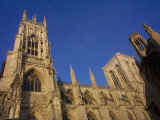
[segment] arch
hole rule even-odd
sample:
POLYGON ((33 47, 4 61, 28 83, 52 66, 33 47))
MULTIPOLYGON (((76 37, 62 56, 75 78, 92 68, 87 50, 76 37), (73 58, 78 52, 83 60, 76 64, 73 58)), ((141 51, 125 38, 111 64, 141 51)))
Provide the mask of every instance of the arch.
POLYGON ((41 90, 41 83, 39 79, 35 70, 34 69, 30 69, 29 71, 25 73, 23 79, 24 77, 23 81, 22 90, 25 91, 29 91, 40 92, 41 90))
POLYGON ((90 120, 97 120, 96 116, 93 112, 89 111, 88 113, 87 111, 87 119, 90 120))
POLYGON ((95 104, 96 102, 94 98, 92 97, 91 93, 87 90, 86 90, 83 95, 82 97, 84 104, 95 104))

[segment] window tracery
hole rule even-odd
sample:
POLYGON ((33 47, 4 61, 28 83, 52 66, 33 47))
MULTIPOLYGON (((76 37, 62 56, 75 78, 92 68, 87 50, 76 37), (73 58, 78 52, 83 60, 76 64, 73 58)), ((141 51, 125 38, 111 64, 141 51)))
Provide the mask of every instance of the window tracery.
POLYGON ((113 81, 115 86, 117 87, 115 88, 122 88, 119 81, 117 76, 116 75, 113 71, 110 71, 111 77, 113 81))
MULTIPOLYGON (((118 64, 117 66, 116 64, 116 69, 118 73, 122 79, 128 86, 130 89, 134 89, 133 88, 129 80, 128 79, 128 78, 125 73, 118 64)), ((128 62, 127 66, 129 64, 128 62)))
POLYGON ((31 35, 28 40, 28 54, 36 56, 38 56, 38 41, 36 40, 36 36, 35 35, 31 35))
POLYGON ((40 92, 41 90, 41 83, 34 70, 33 69, 31 70, 26 74, 24 75, 23 86, 23 91, 29 91, 40 92))

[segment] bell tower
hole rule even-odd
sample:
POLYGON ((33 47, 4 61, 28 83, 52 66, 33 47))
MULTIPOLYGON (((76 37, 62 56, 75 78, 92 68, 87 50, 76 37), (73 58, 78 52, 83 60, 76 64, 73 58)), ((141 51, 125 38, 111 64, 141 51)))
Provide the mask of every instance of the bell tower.
MULTIPOLYGON (((22 57, 23 60, 22 60, 24 76, 25 77, 23 83, 28 83, 25 80, 27 79, 27 73, 28 75, 31 70, 33 75, 37 77, 37 79, 42 79, 40 80, 39 80, 41 84, 41 90, 44 91, 51 91, 55 89, 55 82, 53 78, 54 78, 55 74, 55 70, 53 67, 53 63, 50 54, 50 44, 48 40, 48 36, 46 26, 46 20, 45 16, 44 19, 42 23, 37 22, 36 16, 33 16, 32 20, 28 20, 27 17, 26 11, 24 11, 20 24, 19 23, 18 33, 16 36, 14 48, 14 51, 21 51, 22 57)), ((35 86, 36 86, 35 83, 32 87, 32 84, 30 83, 27 84, 27 85, 23 84, 23 86, 27 86, 30 88, 35 86), (30 84, 31 84, 31 86, 29 85, 29 87, 28 84, 30 84)))
POLYGON ((1 81, 4 81, 5 85, 9 92, 10 98, 13 104, 8 104, 10 109, 8 114, 10 119, 17 119, 32 120, 30 119, 45 120, 43 119, 49 120, 53 119, 60 120, 63 118, 56 116, 61 116, 61 107, 59 90, 56 84, 56 74, 55 69, 53 66, 53 61, 50 54, 50 44, 48 40, 48 35, 46 27, 47 22, 45 16, 43 22, 38 22, 36 16, 33 17, 32 20, 27 19, 26 11, 24 11, 18 28, 18 32, 16 35, 14 42, 14 46, 13 50, 9 51, 6 58, 4 69, 1 81))

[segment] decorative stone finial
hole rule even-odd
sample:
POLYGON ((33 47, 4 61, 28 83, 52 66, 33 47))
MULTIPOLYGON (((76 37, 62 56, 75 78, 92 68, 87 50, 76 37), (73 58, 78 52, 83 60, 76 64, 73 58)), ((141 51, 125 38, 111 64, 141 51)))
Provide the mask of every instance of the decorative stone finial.
POLYGON ((145 24, 143 24, 144 29, 151 38, 152 45, 153 43, 154 45, 159 47, 160 45, 160 37, 159 33, 155 32, 151 27, 145 24))
POLYGON ((97 86, 95 79, 95 77, 92 71, 91 72, 91 68, 89 68, 89 72, 91 81, 92 87, 96 88, 97 86))
POLYGON ((27 17, 26 12, 26 10, 24 10, 22 17, 22 21, 25 21, 27 17))
POLYGON ((77 85, 78 83, 76 79, 75 73, 72 67, 72 65, 70 65, 70 74, 72 82, 73 85, 77 85))
POLYGON ((43 24, 46 29, 46 23, 47 25, 46 21, 46 17, 44 15, 43 24))
POLYGON ((147 24, 143 24, 144 29, 150 36, 153 31, 152 28, 148 25, 147 24))

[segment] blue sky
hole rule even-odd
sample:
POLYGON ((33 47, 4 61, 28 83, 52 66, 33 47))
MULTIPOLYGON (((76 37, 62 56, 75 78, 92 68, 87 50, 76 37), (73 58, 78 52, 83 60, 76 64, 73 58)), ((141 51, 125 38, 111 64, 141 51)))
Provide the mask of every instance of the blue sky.
POLYGON ((51 51, 54 58, 54 64, 57 72, 59 73, 56 75, 61 77, 63 81, 70 81, 69 64, 72 64, 76 74, 78 81, 82 84, 90 84, 90 80, 88 70, 89 66, 91 68, 96 78, 98 85, 102 85, 106 84, 106 80, 102 71, 102 67, 113 57, 116 52, 120 52, 132 56, 136 56, 135 52, 132 47, 128 40, 128 36, 133 32, 139 32, 147 39, 148 37, 143 30, 142 25, 143 23, 151 25, 158 33, 160 30, 160 6, 160 1, 158 0, 103 0, 0 0, 0 34, 1 38, 0 47, 0 64, 4 60, 8 50, 12 49, 13 47, 14 38, 17 32, 18 25, 20 21, 23 10, 26 9, 28 18, 32 18, 33 15, 37 15, 38 21, 42 21, 44 16, 46 16, 47 20, 48 37, 50 42, 52 43, 52 47, 51 51))

